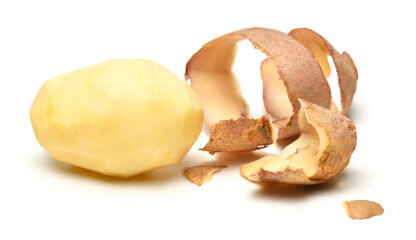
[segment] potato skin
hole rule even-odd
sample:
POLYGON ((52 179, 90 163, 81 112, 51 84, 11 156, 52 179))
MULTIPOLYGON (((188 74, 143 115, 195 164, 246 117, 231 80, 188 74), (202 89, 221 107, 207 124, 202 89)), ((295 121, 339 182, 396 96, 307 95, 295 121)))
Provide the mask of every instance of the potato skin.
POLYGON ((344 209, 347 215, 352 219, 360 219, 358 220, 368 219, 372 217, 381 215, 385 212, 384 211, 383 207, 378 203, 372 201, 366 200, 355 200, 351 201, 345 201, 343 204, 344 209))
POLYGON ((277 134, 272 123, 267 114, 257 119, 247 118, 240 118, 236 120, 231 119, 229 120, 222 120, 211 128, 210 138, 207 144, 199 150, 211 152, 209 154, 214 154, 217 152, 231 152, 250 151, 264 148, 275 142, 277 134))
POLYGON ((341 114, 329 111, 326 109, 303 100, 299 100, 304 107, 309 123, 313 125, 316 129, 320 129, 325 132, 322 136, 320 134, 321 142, 325 136, 327 144, 323 150, 319 159, 317 172, 309 179, 316 180, 327 180, 331 179, 341 172, 344 168, 348 166, 351 156, 356 147, 357 137, 356 128, 354 122, 341 114))
POLYGON ((131 60, 118 59, 104 62, 52 78, 43 85, 37 95, 30 111, 30 117, 36 138, 42 147, 56 159, 68 163, 112 176, 127 177, 148 171, 152 169, 177 163, 184 157, 198 137, 202 129, 203 109, 198 97, 187 83, 160 65, 152 61, 139 59, 131 60))
POLYGON ((328 54, 333 59, 338 75, 338 83, 340 88, 342 111, 342 115, 347 115, 350 108, 357 88, 358 72, 354 62, 350 55, 345 51, 341 54, 322 36, 310 29, 305 28, 292 29, 288 35, 299 41, 312 52, 322 65, 324 72, 327 72, 327 78, 331 70, 327 58, 328 54))

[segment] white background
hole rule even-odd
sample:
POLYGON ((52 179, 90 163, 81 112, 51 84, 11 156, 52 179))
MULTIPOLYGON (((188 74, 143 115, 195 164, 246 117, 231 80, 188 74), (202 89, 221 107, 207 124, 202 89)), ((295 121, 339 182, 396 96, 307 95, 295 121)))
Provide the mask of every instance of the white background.
MULTIPOLYGON (((414 189, 416 160, 414 152, 415 133, 413 114, 415 87, 415 16, 411 1, 352 1, 338 2, 252 1, 248 2, 208 1, 72 1, 0 1, 0 101, 1 107, 0 130, 0 239, 162 239, 299 239, 307 237, 313 239, 358 239, 384 237, 399 239, 414 239, 415 205, 414 189), (36 142, 29 119, 29 110, 34 97, 44 81, 54 76, 109 59, 120 58, 141 58, 152 59, 183 78, 186 61, 205 43, 231 31, 253 26, 274 28, 286 32, 298 27, 308 27, 323 35, 340 51, 348 51, 354 60, 359 71, 358 87, 349 117, 357 123, 358 144, 347 169, 330 182, 318 186, 285 188, 263 187, 243 179, 239 174, 240 166, 269 152, 277 155, 283 145, 275 145, 257 153, 211 155, 197 150, 208 141, 206 128, 182 163, 125 180, 108 177, 55 161, 36 142), (366 199, 381 203, 385 210, 384 215, 367 220, 352 220, 347 217, 341 205, 345 200, 366 199), (212 180, 201 187, 192 184, 181 176, 182 168, 203 163, 221 163, 229 166, 215 175, 212 180)), ((244 94, 251 106, 253 118, 262 114, 261 87, 258 68, 263 56, 247 43, 242 42, 235 70, 240 78, 244 94)), ((334 75, 330 82, 337 81, 334 75)))

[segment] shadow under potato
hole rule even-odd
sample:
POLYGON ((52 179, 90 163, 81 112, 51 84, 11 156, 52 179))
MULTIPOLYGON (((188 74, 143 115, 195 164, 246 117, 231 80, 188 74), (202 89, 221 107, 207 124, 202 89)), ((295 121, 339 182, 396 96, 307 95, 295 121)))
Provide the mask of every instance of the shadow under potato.
POLYGON ((57 172, 66 176, 73 177, 82 178, 90 180, 95 180, 108 183, 115 184, 123 184, 128 183, 139 182, 159 184, 162 182, 167 182, 175 178, 181 177, 182 172, 183 164, 180 163, 175 165, 164 167, 156 169, 128 178, 124 178, 109 176, 103 174, 79 167, 63 162, 54 159, 49 153, 43 152, 38 158, 38 159, 44 167, 49 169, 51 171, 57 172))
MULTIPOLYGON (((96 181, 111 184, 134 184, 157 185, 183 179, 182 172, 183 168, 189 165, 189 161, 182 161, 178 164, 157 169, 128 178, 124 178, 112 177, 62 162, 56 160, 46 152, 41 152, 36 158, 40 165, 51 171, 71 178, 84 179, 88 181, 96 181)), ((360 178, 361 173, 354 171, 350 171, 353 169, 346 169, 333 179, 321 184, 313 185, 301 185, 278 183, 267 183, 259 184, 260 188, 252 194, 259 197, 299 199, 312 195, 336 190, 338 188, 353 187, 360 178)), ((236 153, 219 153, 215 161, 209 162, 209 164, 213 164, 238 165, 258 159, 268 154, 263 152, 240 152, 236 153)), ((191 154, 184 158, 192 158, 191 154)), ((242 176, 241 181, 245 180, 242 176)))

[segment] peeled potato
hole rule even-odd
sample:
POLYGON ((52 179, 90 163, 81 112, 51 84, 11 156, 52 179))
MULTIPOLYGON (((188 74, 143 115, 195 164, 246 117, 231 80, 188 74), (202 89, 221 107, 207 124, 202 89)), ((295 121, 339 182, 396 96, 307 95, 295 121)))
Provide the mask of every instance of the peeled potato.
POLYGON ((30 117, 36 137, 41 146, 57 160, 112 176, 127 177, 142 173, 156 168, 178 163, 184 157, 198 137, 202 129, 203 115, 203 109, 198 97, 187 83, 160 65, 150 60, 120 60, 107 61, 56 77, 49 80, 42 86, 33 103, 30 113, 30 117))
POLYGON ((297 184, 317 184, 331 179, 343 170, 349 163, 350 158, 355 148, 357 139, 354 122, 342 115, 329 110, 301 99, 299 99, 301 106, 298 117, 301 134, 298 139, 289 145, 277 156, 268 156, 242 166, 240 170, 241 175, 250 180, 258 182, 279 182, 297 184))

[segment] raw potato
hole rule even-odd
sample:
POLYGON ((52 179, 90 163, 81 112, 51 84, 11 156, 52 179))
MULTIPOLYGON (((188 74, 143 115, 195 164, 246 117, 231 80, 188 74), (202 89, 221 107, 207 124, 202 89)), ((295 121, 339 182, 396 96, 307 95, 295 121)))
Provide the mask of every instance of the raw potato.
POLYGON ((222 120, 212 127, 209 141, 204 148, 199 150, 208 151, 212 154, 218 152, 249 151, 264 148, 273 143, 276 139, 276 132, 273 124, 270 120, 267 115, 265 115, 258 119, 244 118, 240 118, 237 120, 222 120))
POLYGON ((346 213, 351 219, 367 219, 376 216, 382 215, 384 212, 384 210, 381 205, 375 202, 366 200, 356 200, 352 201, 347 201, 343 203, 343 206, 346 213))
POLYGON ((200 166, 188 167, 184 168, 183 171, 184 176, 191 182, 199 186, 211 180, 213 174, 221 170, 222 169, 228 167, 224 165, 198 165, 200 166))
MULTIPOLYGON (((352 59, 348 53, 344 52, 341 54, 324 38, 320 35, 312 30, 305 28, 301 28, 297 29, 293 29, 289 34, 292 37, 299 41, 311 51, 319 61, 324 73, 326 77, 329 77, 331 70, 328 61, 328 54, 333 59, 338 75, 341 98, 342 114, 347 115, 351 105, 356 90, 358 77, 358 71, 352 59)), ((335 106, 334 111, 338 112, 338 110, 335 106)))
POLYGON ((36 137, 41 146, 56 159, 65 162, 111 176, 128 177, 160 167, 178 163, 186 154, 198 137, 202 129, 203 115, 203 109, 198 97, 192 89, 186 82, 155 62, 148 60, 120 60, 107 61, 56 77, 49 80, 42 86, 33 103, 30 113, 30 117, 36 137))
POLYGON ((276 125, 279 129, 278 138, 285 138, 299 134, 299 128, 297 118, 300 106, 297 99, 301 98, 329 109, 331 105, 331 93, 329 85, 323 73, 318 61, 308 49, 299 42, 286 34, 276 30, 264 28, 247 28, 224 35, 204 45, 188 62, 186 68, 186 79, 191 79, 191 84, 203 103, 205 112, 204 121, 210 127, 222 120, 235 119, 248 116, 248 105, 241 95, 238 80, 232 71, 232 67, 237 48, 237 42, 247 39, 259 50, 266 54, 269 60, 262 66, 263 94, 265 108, 270 115, 277 119, 276 125))
POLYGON ((301 106, 298 117, 301 134, 297 140, 289 145, 277 156, 268 156, 242 166, 240 170, 241 175, 250 180, 257 182, 279 182, 297 184, 317 184, 331 179, 339 173, 349 164, 349 160, 356 146, 356 133, 354 123, 343 115, 334 112, 301 99, 299 99, 301 106))

